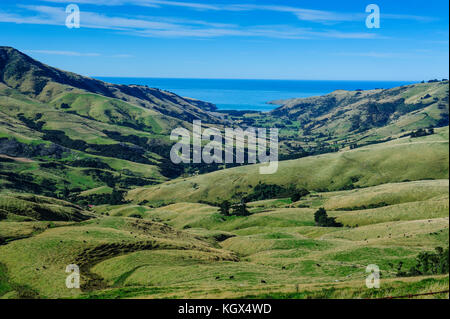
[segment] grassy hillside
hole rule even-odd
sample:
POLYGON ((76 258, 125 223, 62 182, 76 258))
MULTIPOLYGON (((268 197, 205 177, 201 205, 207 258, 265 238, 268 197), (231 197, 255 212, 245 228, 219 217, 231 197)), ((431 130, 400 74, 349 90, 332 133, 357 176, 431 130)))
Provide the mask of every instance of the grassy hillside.
POLYGON ((67 191, 76 196, 81 192, 98 187, 106 186, 123 190, 138 186, 155 184, 180 175, 184 172, 184 168, 174 166, 168 158, 172 142, 168 139, 172 129, 179 126, 188 126, 195 118, 207 123, 222 123, 210 112, 215 110, 214 105, 192 99, 180 97, 172 93, 141 86, 114 85, 53 68, 39 62, 12 48, 0 46, 0 152, 2 156, 0 166, 0 186, 5 189, 66 197, 67 191))
POLYGON ((154 110, 163 114, 190 121, 194 118, 210 121, 215 118, 206 111, 215 110, 214 105, 192 99, 185 99, 172 93, 143 86, 134 85, 130 86, 112 84, 53 68, 33 59, 14 48, 2 46, 0 50, 0 80, 7 86, 42 102, 50 102, 57 97, 73 91, 76 93, 89 92, 112 98, 120 99, 135 105, 154 110))
MULTIPOLYGON (((383 141, 410 134, 415 129, 440 126, 445 124, 436 120, 448 110, 448 82, 418 84, 389 90, 360 92, 336 92, 328 96, 286 102, 285 106, 269 114, 260 113, 231 115, 216 112, 213 105, 147 87, 115 85, 56 69, 41 63, 12 48, 0 47, 0 168, 0 188, 64 198, 69 192, 79 204, 106 202, 93 192, 89 197, 84 192, 102 187, 124 191, 138 187, 154 185, 177 177, 219 170, 223 165, 175 165, 168 159, 172 143, 168 138, 172 129, 181 126, 189 128, 193 119, 200 119, 207 125, 222 129, 226 126, 238 126, 280 127, 280 159, 287 159, 345 150, 350 146, 357 147, 370 143, 383 141), (350 131, 331 128, 322 117, 333 118, 332 125, 348 127, 348 112, 377 113, 387 111, 383 107, 373 110, 369 107, 374 103, 386 106, 391 101, 403 101, 389 113, 389 120, 373 125, 366 125, 350 131), (305 118, 294 118, 299 106, 308 110, 308 124, 318 120, 319 126, 312 128, 304 125, 305 118), (424 115, 435 120, 420 120, 424 115), (338 116, 335 112, 347 115, 338 116)), ((323 190, 348 187, 357 176, 347 171, 331 188, 319 177, 317 182, 288 182, 323 190)), ((439 178, 441 172, 433 172, 428 176, 417 176, 412 173, 402 179, 393 177, 391 181, 400 181, 408 179, 439 178)), ((244 191, 253 181, 239 181, 232 187, 244 187, 230 192, 231 196, 244 191)), ((193 199, 215 199, 223 194, 193 197, 193 199)), ((350 162, 342 156, 334 165, 346 165, 350 162)), ((374 181, 361 182, 354 185, 374 185, 374 181)))
POLYGON ((418 83, 390 89, 363 90, 349 91, 339 90, 322 96, 275 101, 271 103, 281 106, 269 113, 221 111, 225 118, 245 126, 276 128, 280 129, 280 153, 284 159, 292 159, 310 155, 332 152, 347 148, 359 147, 408 135, 416 130, 447 126, 449 111, 449 84, 447 80, 427 83, 418 83))
MULTIPOLYGON (((169 141, 167 135, 159 135, 162 129, 152 115, 152 111, 138 108, 119 101, 99 96, 95 96, 100 102, 99 106, 115 120, 113 121, 98 115, 98 120, 86 114, 67 113, 71 111, 36 101, 16 92, 16 94, 0 95, 0 120, 2 124, 0 128, 0 184, 3 184, 3 188, 49 195, 69 190, 72 194, 92 188, 114 184, 119 187, 128 188, 132 186, 149 185, 165 180, 174 173, 172 165, 166 165, 167 161, 158 154, 166 155, 165 150, 169 148, 169 141), (129 117, 119 120, 112 110, 116 104, 126 108, 121 111, 124 117, 127 111, 138 111, 134 119, 129 117), (141 122, 149 128, 146 132, 126 125, 134 122, 136 127, 141 122)), ((82 105, 89 107, 88 103, 82 105)))
POLYGON ((272 102, 282 106, 273 111, 272 114, 281 117, 285 117, 298 122, 303 126, 304 130, 336 136, 367 131, 364 136, 379 135, 383 132, 391 135, 428 125, 432 127, 448 125, 448 114, 449 90, 448 81, 415 84, 389 89, 381 89, 365 91, 360 90, 354 91, 336 91, 325 96, 277 101, 272 102))
POLYGON ((448 128, 444 128, 436 135, 420 138, 403 138, 389 142, 365 147, 354 150, 309 157, 296 160, 280 162, 277 173, 272 175, 259 175, 259 165, 248 166, 224 170, 185 179, 179 179, 151 187, 139 188, 130 191, 127 198, 137 203, 145 200, 149 202, 163 200, 168 202, 193 201, 203 200, 217 203, 225 199, 239 200, 243 195, 252 193, 252 188, 259 183, 282 185, 287 187, 293 185, 294 187, 317 191, 331 191, 371 186, 388 183, 429 179, 448 179, 448 128))
POLYGON ((28 221, 36 220, 51 221, 82 221, 90 218, 80 207, 65 201, 55 199, 42 196, 16 193, 2 193, 0 196, 0 209, 5 215, 5 219, 11 219, 18 218, 18 216, 24 217, 28 221))
MULTIPOLYGON (((325 96, 279 102, 285 105, 270 113, 249 112, 218 112, 213 105, 144 86, 111 84, 49 67, 11 48, 0 46, 0 298, 378 298, 448 290, 449 185, 448 81, 417 84, 386 90, 360 91, 337 91, 325 96), (278 173, 271 175, 259 175, 260 164, 225 168, 221 165, 174 165, 169 158, 171 130, 178 126, 189 127, 193 118, 222 130, 227 126, 280 128, 280 159, 278 173), (381 288, 374 290, 365 287, 366 266, 377 264, 381 271, 381 288), (81 271, 81 289, 68 289, 65 285, 68 264, 77 264, 81 271), (220 213, 219 204, 226 200, 245 208, 242 215, 220 213), (326 220, 317 218, 322 207, 326 213, 326 220), (424 255, 433 267, 423 266, 424 255)), ((426 298, 448 298, 448 293, 440 293, 426 298)))
MULTIPOLYGON (((164 250, 175 251, 180 250, 187 253, 202 254, 212 260, 233 260, 237 259, 232 254, 213 247, 209 244, 198 240, 187 234, 172 229, 162 224, 152 222, 109 217, 76 225, 52 228, 26 239, 12 242, 5 246, 0 246, 1 256, 1 262, 8 271, 8 280, 18 286, 27 286, 28 290, 42 297, 67 297, 80 295, 81 290, 70 290, 65 287, 65 266, 71 263, 77 263, 81 268, 83 291, 95 290, 107 286, 101 278, 92 273, 90 269, 101 261, 125 254, 142 251, 164 250)), ((8 296, 12 297, 21 292, 13 289, 8 296)))
MULTIPOLYGON (((309 194, 299 202, 291 203, 288 199, 250 203, 251 216, 245 217, 222 217, 217 208, 203 204, 179 203, 157 208, 130 204, 118 206, 99 206, 94 209, 98 218, 74 225, 57 224, 50 227, 33 223, 33 231, 25 229, 15 237, 29 237, 13 241, 0 248, 0 262, 6 270, 7 281, 13 287, 3 297, 14 297, 29 294, 43 298, 54 297, 100 298, 155 297, 211 298, 250 297, 302 298, 323 296, 328 298, 401 296, 407 294, 442 290, 448 282, 448 276, 417 277, 405 278, 396 276, 399 262, 406 270, 414 264, 416 256, 421 252, 448 246, 448 181, 421 181, 382 185, 356 190, 309 194), (64 288, 64 265, 75 260, 83 266, 82 289, 74 291, 64 288), (319 227, 314 224, 314 212, 325 204, 329 208, 328 213, 350 227, 319 227), (382 272, 381 290, 375 291, 365 288, 366 268, 370 264, 377 264, 382 272), (341 210, 353 204, 347 199, 350 195, 358 200, 359 210, 341 210), (366 209, 381 199, 386 202, 386 206, 366 209), (439 210, 435 204, 441 197, 446 199, 440 203, 447 206, 439 210), (396 187, 400 196, 393 200, 390 191, 396 187), (427 193, 428 199, 421 200, 420 192, 427 193), (400 205, 410 205, 406 210, 398 209, 400 205), (48 253, 58 247, 57 256, 48 253), (49 284, 50 275, 58 284, 49 284)), ((0 228, 0 232, 13 234, 19 223, 10 221, 0 224, 12 226, 0 228)), ((445 294, 432 297, 445 299, 445 294)))

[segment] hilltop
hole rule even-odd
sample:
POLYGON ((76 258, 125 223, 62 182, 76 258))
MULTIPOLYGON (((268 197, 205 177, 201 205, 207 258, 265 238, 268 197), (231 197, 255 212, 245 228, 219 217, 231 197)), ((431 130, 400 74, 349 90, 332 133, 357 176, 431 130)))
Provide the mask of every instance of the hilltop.
POLYGON ((213 115, 209 114, 208 111, 215 111, 216 107, 212 104, 189 98, 184 98, 170 92, 138 85, 117 85, 53 68, 33 59, 21 52, 11 47, 0 47, 0 79, 5 85, 41 102, 48 103, 67 93, 94 93, 105 97, 118 99, 128 103, 158 112, 165 115, 190 122, 194 119, 200 119, 207 122, 217 122, 213 115))
MULTIPOLYGON (((208 123, 222 123, 213 113, 215 105, 144 86, 112 84, 50 67, 10 47, 0 47, 0 154, 4 156, 0 160, 0 188, 29 192, 50 196, 63 197, 70 193, 73 201, 80 192, 99 187, 115 188, 127 189, 133 186, 154 184, 180 175, 184 168, 175 166, 169 160, 170 144, 170 131, 177 126, 186 127, 195 119, 208 123)), ((96 203, 103 194, 92 193, 86 200, 96 203)))
POLYGON ((389 89, 362 90, 350 91, 339 90, 323 96, 275 101, 273 103, 281 106, 271 112, 273 115, 285 117, 300 122, 307 130, 319 132, 330 132, 334 135, 356 131, 360 132, 375 128, 397 125, 399 129, 407 130, 416 128, 419 121, 424 122, 433 127, 448 126, 448 105, 449 101, 448 80, 434 82, 413 84, 389 89))

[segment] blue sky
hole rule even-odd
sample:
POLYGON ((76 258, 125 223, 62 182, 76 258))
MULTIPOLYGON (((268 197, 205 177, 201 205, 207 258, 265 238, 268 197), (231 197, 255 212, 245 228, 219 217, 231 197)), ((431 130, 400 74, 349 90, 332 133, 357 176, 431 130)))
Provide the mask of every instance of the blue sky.
POLYGON ((287 79, 342 80, 396 80, 417 81, 435 78, 448 78, 449 37, 448 0, 397 0, 340 1, 300 0, 195 0, 189 1, 173 0, 44 0, 36 1, 16 0, 0 2, 0 45, 12 46, 47 64, 86 75, 96 76, 218 78, 287 79), (66 6, 72 3, 77 4, 81 11, 81 29, 70 29, 65 26, 66 6), (381 29, 366 28, 366 5, 376 3, 381 9, 381 29))

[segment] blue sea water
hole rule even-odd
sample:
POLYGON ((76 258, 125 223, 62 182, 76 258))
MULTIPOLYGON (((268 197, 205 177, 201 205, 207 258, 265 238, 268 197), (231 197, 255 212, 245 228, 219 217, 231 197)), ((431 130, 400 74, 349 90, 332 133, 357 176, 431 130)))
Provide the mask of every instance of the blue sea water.
POLYGON ((378 88, 382 88, 386 89, 411 83, 409 82, 371 81, 320 81, 298 80, 258 80, 224 79, 190 79, 168 78, 130 78, 108 77, 96 77, 99 79, 108 82, 118 84, 138 84, 169 91, 184 97, 188 97, 210 102, 216 105, 219 110, 246 110, 269 111, 278 106, 266 103, 275 100, 323 95, 338 89, 351 90, 361 89, 366 90, 378 88))

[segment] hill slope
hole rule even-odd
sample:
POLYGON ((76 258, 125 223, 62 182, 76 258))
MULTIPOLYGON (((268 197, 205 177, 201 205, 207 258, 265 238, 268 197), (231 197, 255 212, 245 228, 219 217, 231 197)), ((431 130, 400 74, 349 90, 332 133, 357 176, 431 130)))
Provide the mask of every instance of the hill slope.
POLYGON ((8 86, 42 102, 49 102, 59 95, 79 89, 77 93, 81 91, 93 93, 112 98, 116 98, 135 105, 158 111, 162 114, 189 121, 193 119, 201 119, 208 122, 214 121, 214 117, 206 112, 216 110, 214 105, 188 98, 183 98, 172 93, 137 85, 116 85, 50 67, 10 47, 0 47, 0 81, 8 86))
MULTIPOLYGON (((154 184, 180 175, 184 169, 170 163, 169 156, 171 142, 169 138, 171 129, 180 126, 188 126, 194 118, 209 123, 221 123, 210 111, 216 110, 214 105, 188 98, 182 98, 172 93, 137 85, 128 86, 111 84, 47 66, 10 47, 0 47, 0 155, 0 188, 37 193, 49 196, 64 196, 68 193, 75 195, 84 190, 104 186, 123 188, 154 184)), ((95 202, 97 198, 90 196, 88 201, 95 202)))
POLYGON ((418 138, 402 138, 385 143, 363 147, 356 150, 339 152, 304 158, 296 160, 279 162, 278 173, 271 175, 259 175, 259 165, 254 165, 229 169, 185 179, 179 179, 162 184, 147 188, 138 188, 129 192, 128 198, 136 202, 158 200, 164 200, 170 202, 188 201, 188 202, 201 200, 218 203, 226 199, 238 200, 244 196, 253 192, 253 188, 260 183, 287 187, 292 186, 316 191, 339 190, 371 186, 388 183, 428 179, 448 179, 449 170, 448 133, 448 128, 443 128, 435 135, 418 138))
MULTIPOLYGON (((208 125, 223 128, 222 121, 212 105, 147 87, 114 85, 51 68, 11 48, 0 47, 0 298, 232 298, 247 296, 293 298, 365 298, 403 295, 448 289, 448 257, 446 274, 436 268, 411 272, 419 254, 444 251, 449 242, 449 132, 442 115, 448 112, 448 82, 420 84, 394 89, 363 92, 336 92, 324 97, 292 101, 270 114, 225 114, 227 126, 280 127, 281 155, 290 158, 304 157, 281 162, 275 175, 259 175, 259 164, 230 168, 202 175, 196 173, 223 168, 188 165, 178 166, 169 161, 170 130, 178 126, 189 127, 191 119, 200 119, 208 125), (226 199, 236 202, 250 199, 248 216, 224 216, 215 205, 226 199), (382 289, 366 289, 366 267, 371 264, 379 265, 383 275, 382 289), (81 289, 66 289, 66 269, 68 264, 77 264, 81 271, 81 289), (315 212, 322 207, 339 223, 327 228, 315 222, 315 212), (292 200, 292 191, 301 192, 305 196, 292 200)), ((432 295, 438 298, 448 298, 448 294, 432 295)))
MULTIPOLYGON (((52 196, 64 196, 68 193, 78 196, 85 191, 102 187, 127 189, 156 184, 184 175, 220 170, 222 165, 173 165, 169 155, 172 143, 169 139, 171 129, 180 126, 190 129, 192 119, 200 119, 207 125, 223 129, 225 123, 230 126, 280 127, 280 159, 289 159, 330 152, 409 135, 413 130, 444 125, 448 114, 448 82, 418 84, 389 90, 378 90, 362 92, 347 92, 339 91, 323 97, 286 101, 284 106, 268 114, 219 115, 211 104, 177 96, 172 93, 137 85, 115 85, 49 67, 12 48, 0 46, 0 152, 4 157, 0 159, 0 187, 52 196)), ((87 202, 97 203, 101 194, 91 193, 86 198, 87 202)))
POLYGON ((395 134, 423 127, 436 127, 448 125, 449 105, 449 82, 445 81, 415 84, 389 89, 380 89, 365 91, 349 91, 339 90, 323 96, 275 101, 271 102, 282 106, 272 111, 272 115, 298 121, 307 132, 337 136, 345 134, 382 135, 395 134))

